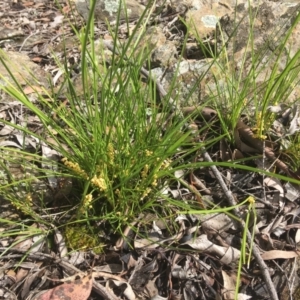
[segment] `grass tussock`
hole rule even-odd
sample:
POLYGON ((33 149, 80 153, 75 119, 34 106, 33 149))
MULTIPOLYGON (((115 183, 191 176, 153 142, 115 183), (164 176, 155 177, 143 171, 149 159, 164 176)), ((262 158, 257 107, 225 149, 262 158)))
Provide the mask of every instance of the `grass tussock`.
MULTIPOLYGON (((95 45, 92 13, 86 26, 77 36, 82 49, 80 94, 66 62, 59 63, 64 76, 60 89, 46 90, 38 94, 38 103, 33 104, 16 81, 0 86, 3 91, 22 103, 27 110, 38 118, 43 130, 38 133, 18 124, 6 123, 28 136, 36 139, 38 145, 35 150, 22 149, 17 151, 24 157, 19 165, 25 165, 27 175, 17 179, 6 162, 13 159, 14 148, 2 147, 1 152, 5 159, 0 163, 2 177, 6 179, 1 186, 1 194, 13 204, 28 219, 46 224, 50 233, 52 224, 64 230, 70 249, 94 248, 98 241, 94 238, 100 234, 95 224, 103 224, 108 232, 121 234, 124 227, 146 213, 152 213, 162 219, 171 220, 180 212, 214 213, 215 211, 229 213, 232 208, 208 206, 204 208, 195 201, 185 201, 171 197, 166 191, 175 186, 193 170, 208 167, 213 164, 235 169, 239 168, 251 171, 269 173, 253 166, 244 165, 243 161, 217 162, 210 163, 199 159, 203 150, 210 151, 222 138, 232 145, 235 141, 234 131, 241 117, 246 115, 256 137, 263 140, 267 137, 276 115, 270 108, 282 104, 290 105, 288 98, 294 86, 298 84, 300 50, 287 60, 285 68, 279 72, 279 67, 286 43, 293 29, 299 21, 299 15, 277 49, 271 72, 262 85, 257 85, 256 79, 266 67, 264 53, 256 53, 253 44, 254 37, 250 33, 247 48, 238 74, 234 72, 226 46, 228 42, 220 37, 221 45, 218 51, 209 47, 198 38, 198 42, 212 58, 210 71, 213 75, 215 85, 205 103, 199 103, 198 110, 205 106, 212 106, 217 113, 220 127, 216 132, 214 124, 206 123, 200 127, 188 126, 197 117, 197 111, 185 117, 173 107, 180 107, 180 99, 171 97, 171 90, 165 96, 159 95, 154 81, 141 75, 141 68, 150 65, 147 47, 142 52, 135 49, 144 36, 149 18, 150 7, 137 24, 126 41, 119 41, 117 27, 110 29, 114 50, 107 61, 106 46, 95 45), (55 150, 55 157, 39 157, 45 148, 55 150), (59 215, 52 214, 51 210, 59 205, 63 208, 59 215), (45 191, 51 186, 52 198, 45 191), (60 99, 61 93, 65 98, 63 103, 60 99), (42 182, 46 183, 44 188, 39 187, 42 182), (69 183, 64 190, 64 181, 69 183), (79 230, 84 234, 78 236, 79 230)), ((286 151, 292 156, 299 152, 299 139, 291 135, 286 151)), ((253 198, 237 205, 249 204, 249 211, 255 210, 253 198)), ((246 240, 244 235, 242 259, 245 263, 246 259, 246 240)), ((276 173, 271 176, 291 181, 295 180, 276 173)), ((19 231, 11 230, 11 234, 18 235, 19 231)), ((175 71, 173 85, 177 80, 175 71)), ((249 10, 249 15, 254 17, 254 13, 249 10)))

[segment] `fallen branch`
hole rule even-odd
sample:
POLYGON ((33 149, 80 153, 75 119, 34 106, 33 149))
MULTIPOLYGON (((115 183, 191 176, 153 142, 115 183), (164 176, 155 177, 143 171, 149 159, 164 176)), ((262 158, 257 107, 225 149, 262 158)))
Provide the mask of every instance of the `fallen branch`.
MULTIPOLYGON (((274 285, 271 278, 268 268, 261 256, 258 248, 254 243, 253 246, 252 252, 261 271, 271 300, 277 300, 279 299, 274 285)), ((223 191, 224 192, 230 206, 234 206, 237 204, 234 197, 224 181, 221 174, 216 166, 212 165, 211 168, 223 191)), ((243 219, 241 214, 237 208, 234 208, 233 211, 236 216, 240 218, 239 225, 244 231, 247 227, 243 219)), ((204 159, 208 162, 213 162, 209 154, 205 150, 203 154, 204 159)), ((247 229, 247 241, 250 245, 252 242, 252 238, 251 233, 247 229)))

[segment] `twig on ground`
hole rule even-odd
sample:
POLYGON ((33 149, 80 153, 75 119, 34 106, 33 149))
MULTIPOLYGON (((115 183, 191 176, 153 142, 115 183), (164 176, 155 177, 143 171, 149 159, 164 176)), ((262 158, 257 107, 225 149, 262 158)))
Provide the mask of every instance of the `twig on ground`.
MULTIPOLYGON (((279 299, 275 288, 273 283, 267 266, 261 256, 258 248, 254 243, 252 252, 259 267, 261 271, 271 300, 277 300, 279 299)), ((237 204, 231 191, 227 188, 226 184, 223 179, 221 174, 215 165, 212 165, 211 168, 222 189, 225 194, 228 201, 231 206, 235 206, 237 204)), ((246 228, 246 224, 242 218, 241 214, 237 208, 234 208, 233 211, 236 216, 240 218, 239 224, 243 230, 246 228)), ((213 162, 210 156, 204 148, 203 155, 204 159, 208 162, 213 162)), ((247 241, 250 245, 252 242, 252 238, 251 233, 247 229, 247 241)))
POLYGON ((19 52, 21 52, 26 42, 33 36, 39 33, 39 31, 38 31, 34 33, 33 33, 26 37, 21 46, 19 50, 19 52))
MULTIPOLYGON (((67 270, 67 273, 77 273, 75 274, 84 273, 82 271, 66 261, 62 259, 57 256, 54 256, 40 252, 31 253, 27 253, 27 250, 13 249, 8 249, 4 247, 0 247, 0 253, 6 251, 4 252, 20 253, 18 254, 8 254, 6 258, 18 257, 22 257, 25 255, 30 258, 36 260, 41 261, 50 260, 58 264, 62 267, 67 270)), ((93 279, 93 290, 99 294, 105 299, 110 300, 118 300, 119 298, 99 283, 93 279)), ((110 278, 114 280, 122 281, 127 282, 126 280, 119 276, 104 272, 93 272, 93 277, 99 277, 110 278)))

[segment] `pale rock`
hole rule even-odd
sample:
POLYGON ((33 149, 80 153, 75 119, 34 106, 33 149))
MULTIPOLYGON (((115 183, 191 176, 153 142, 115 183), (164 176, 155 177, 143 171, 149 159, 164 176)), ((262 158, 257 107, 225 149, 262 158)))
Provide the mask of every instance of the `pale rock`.
POLYGON ((177 63, 171 67, 166 70, 162 68, 156 68, 151 70, 151 74, 162 84, 167 91, 172 88, 171 96, 175 99, 179 101, 183 106, 195 105, 201 102, 203 94, 203 88, 201 83, 209 69, 210 59, 197 61, 198 60, 184 60, 177 63), (177 75, 175 83, 174 81, 174 76, 175 72, 177 75))
MULTIPOLYGON (((94 16, 96 21, 103 22, 112 22, 117 20, 118 12, 121 3, 122 8, 120 14, 120 19, 123 20, 130 19, 128 20, 137 19, 143 14, 145 7, 135 0, 126 0, 126 11, 122 0, 96 0, 97 2, 95 8, 95 12, 94 16)), ((89 16, 90 6, 90 0, 76 0, 75 3, 78 11, 83 17, 87 21, 89 16)))
POLYGON ((173 42, 167 40, 164 33, 163 34, 163 29, 157 26, 153 26, 146 30, 146 31, 142 38, 139 40, 137 50, 138 48, 138 52, 143 51, 146 53, 146 59, 150 56, 150 62, 151 68, 164 67, 175 64, 177 60, 176 58, 177 52, 176 48, 173 42))
POLYGON ((1 86, 5 86, 9 84, 16 85, 12 77, 13 76, 19 85, 23 88, 31 85, 39 88, 39 86, 44 87, 48 87, 47 77, 44 70, 38 65, 31 61, 27 54, 23 53, 15 52, 1 51, 0 54, 1 59, 4 61, 11 73, 9 73, 4 65, 0 62, 0 75, 1 73, 0 82, 0 99, 2 96, 2 100, 8 101, 12 101, 11 97, 6 94, 1 90, 1 86))
MULTIPOLYGON (((277 55, 274 51, 281 41, 283 36, 291 26, 291 23, 300 7, 299 2, 294 0, 289 1, 237 0, 190 0, 185 22, 189 27, 189 34, 191 38, 183 51, 185 59, 179 62, 177 56, 178 43, 167 39, 164 31, 157 25, 150 26, 143 37, 138 40, 139 32, 137 32, 137 40, 133 40, 132 47, 128 48, 135 57, 142 57, 145 61, 150 58, 151 73, 159 79, 167 92, 172 87, 172 97, 184 102, 193 90, 188 105, 203 102, 206 98, 220 92, 226 97, 228 85, 226 81, 227 75, 242 72, 242 79, 247 77, 251 67, 251 49, 247 47, 251 23, 248 17, 250 9, 253 13, 254 52, 256 57, 261 56, 260 64, 266 66, 261 70, 257 72, 256 83, 260 84, 266 81, 270 75, 277 55), (219 57, 217 63, 213 63, 213 68, 209 69, 213 59, 209 59, 211 53, 204 53, 198 43, 192 37, 199 37, 202 44, 214 47, 216 42, 219 50, 226 45, 226 55, 228 55, 228 66, 224 69, 224 57, 219 57), (174 85, 172 82, 175 72, 178 72, 178 77, 174 85), (236 35, 234 39, 230 39, 232 35, 236 35)), ((98 1, 95 16, 97 21, 116 21, 119 1, 105 0, 98 1)), ((293 56, 300 48, 300 24, 294 29, 286 46, 286 52, 293 56)), ((132 8, 129 17, 139 18, 144 10, 144 6, 133 0, 126 1, 128 12, 132 8)), ((87 21, 89 0, 76 0, 78 9, 87 21)), ((300 89, 296 85, 290 95, 291 100, 299 98, 300 89)), ((284 55, 279 64, 279 72, 284 69, 288 58, 284 55)), ((184 0, 179 0, 176 5, 182 4, 184 0)), ((125 17, 123 9, 120 17, 125 17)))
MULTIPOLYGON (((283 71, 287 63, 300 49, 300 23, 295 27, 290 36, 283 52, 280 53, 279 47, 292 25, 293 20, 300 11, 300 6, 299 2, 285 1, 280 2, 264 1, 260 4, 251 6, 252 15, 256 17, 249 18, 249 8, 247 4, 239 4, 236 8, 236 12, 223 16, 220 20, 220 29, 218 29, 219 45, 219 49, 226 44, 228 59, 232 62, 231 69, 232 72, 242 72, 244 78, 247 76, 253 66, 251 61, 255 56, 257 68, 256 71, 257 75, 256 79, 256 84, 262 84, 269 78, 276 62, 278 60, 278 74, 283 71), (253 28, 253 50, 249 44, 251 25, 253 28), (279 53, 282 56, 278 59, 279 53)), ((289 101, 294 102, 299 96, 299 89, 296 85, 289 97, 289 101)))
POLYGON ((162 66, 167 67, 165 66, 173 65, 177 60, 176 56, 177 54, 176 48, 173 42, 169 41, 166 41, 166 42, 155 49, 154 50, 151 55, 151 67, 155 67, 162 66))
POLYGON ((230 5, 222 5, 218 2, 207 1, 195 0, 191 3, 193 9, 189 10, 187 14, 186 22, 189 29, 192 35, 197 38, 204 39, 214 34, 217 25, 220 18, 226 14, 231 13, 232 9, 230 5))

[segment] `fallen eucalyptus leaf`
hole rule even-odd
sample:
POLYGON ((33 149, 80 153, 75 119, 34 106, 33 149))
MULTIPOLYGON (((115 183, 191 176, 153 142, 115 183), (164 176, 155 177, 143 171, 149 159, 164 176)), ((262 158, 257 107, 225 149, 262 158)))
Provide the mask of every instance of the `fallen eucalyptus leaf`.
POLYGON ((286 259, 298 257, 300 255, 300 251, 291 251, 275 250, 272 250, 265 252, 261 255, 262 259, 266 260, 281 259, 286 259))
POLYGON ((60 300, 65 299, 80 300, 84 300, 88 299, 89 295, 90 295, 93 283, 93 278, 91 274, 86 276, 81 279, 77 279, 70 283, 65 283, 47 291, 45 293, 38 295, 38 297, 34 299, 36 300, 60 300))
POLYGON ((217 255, 222 262, 228 264, 239 259, 240 255, 240 251, 232 247, 225 247, 219 246, 213 243, 207 239, 207 235, 203 234, 196 238, 189 241, 185 243, 182 244, 184 245, 188 245, 194 249, 213 255, 217 255))

